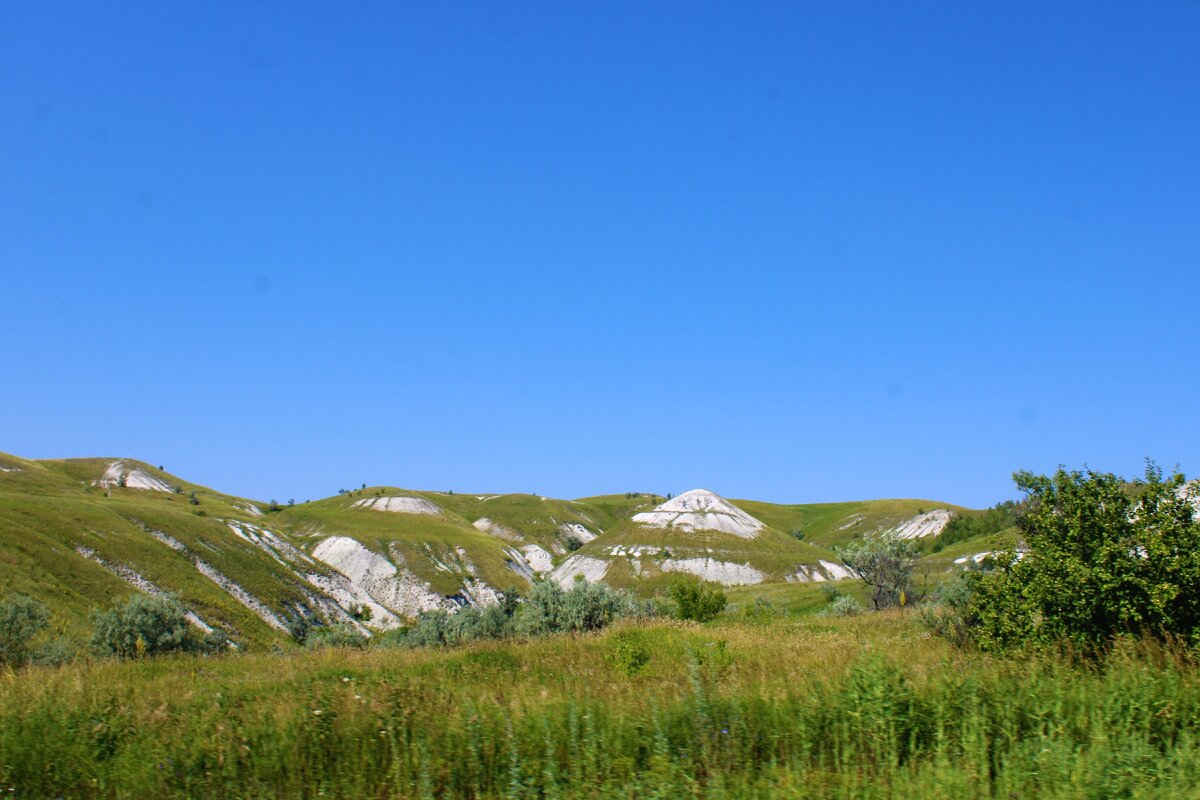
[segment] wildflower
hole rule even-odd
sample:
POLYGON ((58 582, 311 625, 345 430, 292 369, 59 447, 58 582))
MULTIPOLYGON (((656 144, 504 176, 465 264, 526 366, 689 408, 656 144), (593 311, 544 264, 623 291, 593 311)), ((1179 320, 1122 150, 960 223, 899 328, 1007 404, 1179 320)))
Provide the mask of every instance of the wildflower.
POLYGON ((317 709, 313 711, 313 714, 318 716, 322 714, 322 710, 318 709, 317 709))

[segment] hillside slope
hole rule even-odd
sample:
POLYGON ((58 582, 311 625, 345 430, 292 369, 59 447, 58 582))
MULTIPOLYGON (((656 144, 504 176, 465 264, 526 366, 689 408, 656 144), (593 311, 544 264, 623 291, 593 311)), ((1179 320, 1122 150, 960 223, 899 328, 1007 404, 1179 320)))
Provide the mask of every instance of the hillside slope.
MULTIPOLYGON (((340 622, 379 629, 395 626, 424 610, 495 602, 500 591, 525 589, 541 576, 567 584, 581 576, 652 594, 683 574, 734 586, 826 581, 846 576, 832 549, 868 532, 891 529, 928 543, 952 515, 977 513, 930 501, 890 500, 808 505, 781 505, 749 500, 728 501, 702 489, 671 498, 633 493, 561 500, 532 495, 459 494, 374 486, 284 508, 214 491, 134 459, 102 458, 36 461, 0 454, 0 592, 24 592, 50 603, 65 634, 86 635, 90 614, 133 592, 178 595, 195 625, 253 646, 288 640, 287 627, 302 617, 321 624, 340 622)), ((982 542, 961 541, 927 559, 927 567, 944 570, 986 548, 982 542)))

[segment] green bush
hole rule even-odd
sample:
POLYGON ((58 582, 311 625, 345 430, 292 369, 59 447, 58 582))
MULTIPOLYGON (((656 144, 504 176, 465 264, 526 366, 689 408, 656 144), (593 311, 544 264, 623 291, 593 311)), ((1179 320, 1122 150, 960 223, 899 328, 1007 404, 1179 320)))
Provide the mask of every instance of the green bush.
POLYGON ((567 591, 552 580, 541 580, 535 584, 513 618, 513 630, 517 635, 534 636, 563 632, 581 632, 599 630, 617 619, 650 614, 650 608, 629 591, 615 589, 603 583, 578 580, 567 591))
POLYGON ((961 573, 940 586, 930 601, 922 605, 918 612, 918 620, 924 628, 935 635, 939 636, 960 647, 965 647, 972 642, 972 627, 979 624, 978 618, 971 610, 972 593, 971 582, 971 573, 987 567, 974 565, 969 567, 967 572, 961 573))
POLYGON ((741 608, 741 616, 744 621, 756 624, 765 624, 786 615, 785 609, 781 606, 762 596, 757 596, 752 603, 747 604, 741 608))
POLYGON ((454 613, 441 609, 420 613, 413 626, 402 632, 389 632, 382 641, 385 646, 429 647, 434 646, 455 646, 476 641, 497 640, 515 636, 534 637, 563 632, 581 632, 598 630, 621 618, 653 615, 653 605, 637 599, 631 592, 614 589, 602 583, 577 582, 567 591, 551 580, 537 581, 524 599, 515 591, 504 592, 499 603, 481 608, 465 607, 454 613))
POLYGON ((699 622, 708 622, 717 617, 727 606, 727 597, 721 589, 696 581, 681 580, 673 583, 668 592, 668 596, 676 605, 676 618, 683 620, 693 620, 699 622))
POLYGON ((628 631, 615 636, 609 641, 606 659, 618 672, 626 677, 632 677, 641 673, 649 662, 651 657, 650 651, 645 642, 645 637, 634 631, 628 631))
POLYGON ((12 666, 21 666, 29 662, 31 657, 30 641, 46 627, 49 619, 49 612, 45 605, 36 599, 20 594, 12 594, 0 600, 0 663, 12 666))
POLYGON ((365 649, 371 642, 371 638, 352 625, 344 623, 327 626, 314 626, 310 628, 306 637, 305 646, 310 649, 342 648, 365 649))
POLYGON ((827 607, 823 613, 828 616, 840 617, 853 616, 863 613, 865 610, 864 606, 853 596, 843 594, 836 597, 827 607))
POLYGON ((179 651, 204 651, 204 643, 191 636, 183 607, 173 597, 150 597, 135 594, 124 605, 105 612, 98 612, 93 615, 93 631, 89 646, 93 653, 102 657, 137 658, 179 651))
POLYGON ((1160 469, 1148 463, 1144 479, 1131 482, 1112 474, 1059 470, 1050 477, 1021 472, 1014 476, 1018 488, 1027 494, 1026 509, 1018 521, 1027 549, 1020 553, 1014 550, 993 557, 990 568, 966 573, 964 590, 970 597, 960 601, 962 621, 972 640, 984 649, 995 650, 1028 644, 1068 643, 1078 651, 1096 653, 1106 650, 1117 636, 1132 635, 1200 644, 1200 523, 1190 499, 1197 489, 1188 486, 1182 474, 1176 473, 1165 479, 1160 469))

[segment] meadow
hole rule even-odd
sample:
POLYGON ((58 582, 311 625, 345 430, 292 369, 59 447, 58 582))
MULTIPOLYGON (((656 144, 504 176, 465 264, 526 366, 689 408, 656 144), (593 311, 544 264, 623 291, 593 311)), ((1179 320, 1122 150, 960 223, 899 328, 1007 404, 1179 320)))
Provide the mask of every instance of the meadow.
POLYGON ((1200 794, 1200 675, 1186 653, 1146 642, 1126 641, 1102 665, 1053 654, 993 656, 957 650, 924 632, 911 612, 895 611, 844 618, 772 613, 758 617, 733 608, 709 625, 664 620, 620 623, 600 633, 477 644, 454 649, 284 650, 219 657, 178 656, 129 662, 99 661, 10 671, 0 676, 0 789, 6 797, 119 798, 511 798, 784 797, 809 798, 1183 798, 1200 794))

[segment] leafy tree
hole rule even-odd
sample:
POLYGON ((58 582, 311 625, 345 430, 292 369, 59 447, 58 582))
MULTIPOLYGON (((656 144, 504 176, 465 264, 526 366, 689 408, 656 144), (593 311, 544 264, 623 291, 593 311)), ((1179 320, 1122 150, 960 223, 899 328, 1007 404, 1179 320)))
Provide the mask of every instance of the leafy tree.
POLYGON ((1200 522, 1196 513, 1197 490, 1178 471, 1167 478, 1152 462, 1147 465, 1144 478, 1131 483, 1113 474, 1059 470, 1051 477, 1022 472, 1013 475, 1018 488, 1027 495, 1027 508, 1017 519, 1028 550, 1018 554, 1014 549, 995 557, 993 569, 969 576, 970 598, 963 615, 975 642, 985 649, 1000 649, 1027 642, 1046 643, 1065 640, 1085 652, 1100 652, 1119 634, 1148 635, 1161 639, 1179 638, 1200 645, 1200 522))
POLYGON ((910 599, 913 572, 919 555, 912 543, 893 532, 885 532, 866 536, 839 549, 838 554, 842 562, 847 569, 871 588, 871 597, 876 610, 904 606, 910 599))
POLYGON ((48 625, 49 613, 45 605, 36 599, 20 594, 12 594, 0 600, 0 664, 15 666, 21 666, 29 662, 31 658, 30 641, 48 625))
POLYGON ((679 580, 672 584, 668 591, 668 596, 676 603, 676 616, 682 620, 693 620, 699 622, 708 622, 717 617, 727 606, 727 598, 722 590, 697 581, 679 580))

